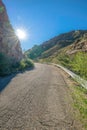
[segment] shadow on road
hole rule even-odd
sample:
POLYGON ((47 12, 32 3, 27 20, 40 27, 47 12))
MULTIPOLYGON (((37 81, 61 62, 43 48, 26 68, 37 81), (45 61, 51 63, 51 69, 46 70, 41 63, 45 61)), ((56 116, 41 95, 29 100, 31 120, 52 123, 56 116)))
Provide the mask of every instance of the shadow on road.
POLYGON ((25 73, 27 71, 31 71, 36 68, 30 68, 24 71, 21 71, 17 73, 9 75, 10 76, 0 77, 0 93, 4 90, 14 77, 16 77, 16 75, 25 73))
POLYGON ((0 77, 0 92, 2 92, 9 83, 16 75, 17 74, 11 74, 13 75, 2 77, 0 77))

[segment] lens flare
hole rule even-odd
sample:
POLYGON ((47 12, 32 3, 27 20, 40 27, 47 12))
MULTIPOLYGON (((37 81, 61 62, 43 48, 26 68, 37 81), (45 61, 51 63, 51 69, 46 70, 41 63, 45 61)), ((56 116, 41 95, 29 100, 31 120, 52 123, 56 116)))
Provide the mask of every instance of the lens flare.
POLYGON ((18 29, 16 30, 16 34, 20 40, 25 40, 27 36, 26 32, 24 31, 26 30, 18 29))

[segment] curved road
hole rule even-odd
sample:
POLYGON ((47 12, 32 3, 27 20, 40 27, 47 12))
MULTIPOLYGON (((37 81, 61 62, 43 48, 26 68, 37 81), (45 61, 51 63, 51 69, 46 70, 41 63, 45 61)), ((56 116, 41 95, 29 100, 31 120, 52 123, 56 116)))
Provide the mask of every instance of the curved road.
POLYGON ((68 88, 65 81, 64 80, 63 76, 61 74, 59 69, 53 66, 49 65, 35 64, 35 69, 31 71, 27 71, 24 73, 16 75, 7 85, 4 90, 0 93, 0 130, 76 130, 74 126, 73 121, 70 110, 71 109, 69 103, 69 97, 68 88))

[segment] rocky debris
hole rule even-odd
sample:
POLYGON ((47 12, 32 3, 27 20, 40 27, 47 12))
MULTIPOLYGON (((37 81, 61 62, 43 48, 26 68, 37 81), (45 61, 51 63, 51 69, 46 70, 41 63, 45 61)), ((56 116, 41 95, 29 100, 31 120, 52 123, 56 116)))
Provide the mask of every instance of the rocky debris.
POLYGON ((23 57, 22 50, 20 44, 20 42, 18 38, 15 34, 14 29, 13 29, 11 24, 10 23, 7 13, 5 6, 2 1, 3 0, 0 0, 0 52, 5 54, 13 59, 16 59, 14 60, 18 61, 23 57))
POLYGON ((73 44, 69 47, 71 48, 65 53, 69 54, 73 54, 76 53, 80 51, 85 52, 87 52, 87 40, 85 39, 81 39, 83 40, 78 40, 73 44))
POLYGON ((73 46, 73 49, 78 50, 78 49, 83 51, 86 52, 87 52, 87 40, 85 40, 78 43, 77 41, 73 46))

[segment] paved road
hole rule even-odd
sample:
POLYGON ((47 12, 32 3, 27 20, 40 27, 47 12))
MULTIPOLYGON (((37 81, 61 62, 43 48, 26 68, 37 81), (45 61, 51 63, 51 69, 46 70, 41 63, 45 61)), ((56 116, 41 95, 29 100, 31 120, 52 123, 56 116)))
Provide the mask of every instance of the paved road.
POLYGON ((0 130, 76 130, 74 126, 73 125, 73 120, 71 116, 70 109, 69 100, 69 96, 67 88, 68 88, 66 84, 62 75, 61 74, 59 69, 53 66, 49 65, 36 64, 36 66, 34 70, 30 71, 26 71, 25 73, 19 74, 12 78, 5 88, 0 94, 0 130))

